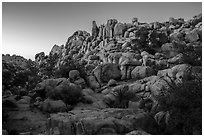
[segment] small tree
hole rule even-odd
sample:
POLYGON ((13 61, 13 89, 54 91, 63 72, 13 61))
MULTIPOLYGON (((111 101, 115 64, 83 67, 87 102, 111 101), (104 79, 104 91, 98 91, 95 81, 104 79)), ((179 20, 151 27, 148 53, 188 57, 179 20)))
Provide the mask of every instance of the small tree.
POLYGON ((28 82, 27 89, 30 90, 34 88, 35 88, 35 87, 41 80, 39 75, 38 77, 39 68, 38 68, 36 63, 33 61, 29 59, 27 62, 27 66, 26 64, 27 69, 29 72, 28 78, 28 82))

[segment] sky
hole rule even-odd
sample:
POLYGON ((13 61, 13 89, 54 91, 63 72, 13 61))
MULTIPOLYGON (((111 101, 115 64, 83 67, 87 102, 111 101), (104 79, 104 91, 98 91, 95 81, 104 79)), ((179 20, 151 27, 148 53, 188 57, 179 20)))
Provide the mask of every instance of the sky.
POLYGON ((161 22, 166 21, 171 17, 178 18, 183 18, 187 20, 191 18, 195 15, 202 13, 202 2, 187 2, 177 3, 179 2, 169 3, 166 2, 162 3, 156 2, 152 3, 148 2, 143 3, 135 2, 122 2, 112 3, 108 2, 104 3, 92 3, 88 2, 84 3, 80 2, 76 3, 67 2, 59 3, 55 2, 49 3, 48 2, 44 3, 39 2, 33 3, 29 2, 25 3, 21 2, 2 2, 2 53, 7 54, 14 55, 12 54, 20 55, 26 58, 34 60, 35 54, 41 52, 45 52, 45 54, 49 54, 50 51, 54 44, 60 45, 65 44, 68 37, 72 35, 75 31, 79 30, 83 30, 87 31, 91 34, 91 29, 92 21, 95 20, 98 25, 106 23, 108 19, 114 18, 123 23, 130 23, 133 17, 137 17, 140 22, 146 22, 148 23, 157 21, 161 22))

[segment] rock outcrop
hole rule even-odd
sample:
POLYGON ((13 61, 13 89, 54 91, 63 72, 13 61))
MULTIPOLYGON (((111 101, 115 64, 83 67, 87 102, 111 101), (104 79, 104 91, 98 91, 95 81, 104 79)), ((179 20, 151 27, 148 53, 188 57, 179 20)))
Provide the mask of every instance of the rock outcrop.
POLYGON ((202 67, 202 14, 200 14, 187 21, 181 18, 177 19, 170 17, 168 21, 162 23, 158 22, 146 23, 139 22, 138 18, 134 17, 130 23, 122 23, 115 19, 109 19, 106 24, 98 25, 93 20, 91 34, 85 31, 78 30, 69 37, 63 46, 54 45, 47 56, 43 51, 35 55, 35 61, 27 60, 22 57, 14 55, 3 55, 2 85, 3 129, 3 134, 34 134, 69 135, 106 135, 117 134, 126 135, 173 134, 201 134, 202 128, 202 67), (39 122, 36 118, 34 112, 42 119, 42 126, 38 132, 34 125, 39 126, 39 122), (20 128, 18 126, 21 120, 24 122, 20 128))

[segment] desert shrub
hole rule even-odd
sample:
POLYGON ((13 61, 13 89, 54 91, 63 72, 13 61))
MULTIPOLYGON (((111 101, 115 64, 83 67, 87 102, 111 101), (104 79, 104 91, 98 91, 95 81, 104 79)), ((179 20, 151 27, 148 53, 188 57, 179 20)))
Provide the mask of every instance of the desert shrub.
POLYGON ((41 81, 40 77, 38 75, 38 69, 36 64, 32 60, 28 60, 26 64, 26 68, 21 68, 17 70, 15 74, 15 78, 13 82, 13 85, 18 86, 24 87, 28 90, 32 90, 36 86, 39 81, 41 81))
POLYGON ((132 97, 133 99, 134 95, 130 92, 128 92, 129 88, 128 85, 124 85, 123 87, 119 88, 118 89, 114 91, 116 99, 113 103, 109 104, 110 107, 117 108, 127 108, 128 106, 129 99, 130 101, 132 97))
POLYGON ((169 131, 173 133, 174 129, 181 131, 180 132, 180 133, 185 134, 193 134, 193 130, 198 128, 201 132, 202 126, 202 84, 201 80, 195 79, 196 80, 186 82, 179 85, 175 86, 171 89, 170 94, 166 96, 159 99, 159 104, 162 104, 165 109, 164 111, 169 111, 170 113, 170 119, 168 127, 169 129, 173 129, 173 131, 169 131))
MULTIPOLYGON (((14 63, 8 63, 3 61, 2 64, 2 85, 4 85, 4 88, 13 91, 11 90, 16 90, 16 87, 22 87, 28 90, 29 90, 33 89, 40 80, 40 77, 36 74, 38 73, 38 69, 37 67, 32 60, 28 60, 27 63, 27 64, 24 68, 19 66, 14 63)), ((16 93, 18 92, 16 91, 15 91, 16 93)))
POLYGON ((24 69, 26 68, 21 68, 21 67, 13 63, 9 63, 3 62, 2 77, 2 84, 4 85, 5 89, 9 89, 9 90, 13 87, 19 87, 17 86, 25 87, 26 83, 28 80, 29 70, 24 69))
POLYGON ((38 68, 36 63, 33 61, 29 59, 27 62, 27 66, 26 66, 29 71, 28 80, 28 82, 27 89, 30 90, 34 89, 36 86, 41 80, 40 76, 38 75, 39 71, 39 68, 38 68))
POLYGON ((12 85, 12 83, 15 77, 15 72, 16 74, 17 68, 12 64, 7 63, 4 61, 2 61, 2 85, 4 85, 5 89, 9 89, 12 85))
POLYGON ((28 77, 30 73, 29 70, 22 69, 20 70, 19 70, 16 72, 14 82, 13 80, 13 85, 18 86, 20 86, 24 87, 25 86, 27 81, 28 81, 28 77))

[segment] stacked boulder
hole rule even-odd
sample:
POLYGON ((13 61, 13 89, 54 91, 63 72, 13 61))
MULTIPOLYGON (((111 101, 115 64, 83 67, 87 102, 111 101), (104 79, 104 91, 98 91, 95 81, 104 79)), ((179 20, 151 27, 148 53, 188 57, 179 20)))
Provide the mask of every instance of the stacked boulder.
POLYGON ((36 93, 36 95, 34 97, 36 101, 37 105, 39 105, 39 109, 40 108, 45 112, 63 112, 69 110, 69 108, 67 108, 67 105, 73 105, 80 101, 82 95, 81 92, 81 87, 75 84, 70 82, 68 79, 64 78, 59 78, 57 79, 47 79, 38 84, 34 90, 36 93), (37 102, 39 102, 39 97, 42 98, 41 103, 38 103, 37 102), (45 99, 44 101, 42 100, 45 99))

